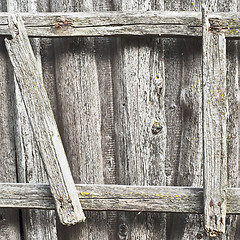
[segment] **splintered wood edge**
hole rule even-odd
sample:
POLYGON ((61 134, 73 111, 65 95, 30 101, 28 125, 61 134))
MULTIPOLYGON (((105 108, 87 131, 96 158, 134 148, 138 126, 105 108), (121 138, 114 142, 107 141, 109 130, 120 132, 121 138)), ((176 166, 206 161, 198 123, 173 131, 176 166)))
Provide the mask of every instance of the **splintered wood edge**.
POLYGON ((84 221, 85 217, 80 203, 64 149, 53 114, 46 90, 42 78, 41 71, 38 66, 31 46, 28 37, 24 24, 20 16, 11 15, 9 18, 9 30, 13 36, 11 40, 5 39, 6 47, 15 72, 17 82, 19 86, 26 110, 38 148, 40 152, 47 174, 50 185, 50 188, 55 201, 56 207, 59 217, 61 223, 67 225, 72 225, 76 223, 84 221))

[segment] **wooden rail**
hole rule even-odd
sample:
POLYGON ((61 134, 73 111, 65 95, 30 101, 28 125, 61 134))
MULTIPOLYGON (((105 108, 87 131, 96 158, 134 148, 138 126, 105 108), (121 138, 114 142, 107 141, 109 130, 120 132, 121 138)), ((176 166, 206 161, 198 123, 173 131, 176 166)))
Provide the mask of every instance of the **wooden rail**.
MULTIPOLYGON (((176 187, 154 186, 138 186, 118 185, 76 184, 79 198, 80 199, 84 210, 105 211, 105 210, 128 211, 147 211, 191 213, 195 213, 202 214, 204 210, 203 201, 203 188, 187 187, 176 187)), ((49 185, 45 184, 34 184, 12 183, 0 183, 0 207, 9 208, 24 208, 47 209, 55 209, 54 199, 51 193, 49 185)), ((229 188, 227 198, 227 214, 240 214, 240 188, 229 188)))
MULTIPOLYGON (((23 18, 25 26, 30 37, 72 37, 95 36, 131 35, 141 36, 148 35, 156 35, 160 37, 202 37, 202 19, 201 12, 190 12, 184 11, 180 12, 166 11, 163 12, 155 11, 143 12, 92 12, 88 13, 84 12, 66 13, 19 13, 23 18)), ((209 15, 210 29, 214 31, 223 31, 226 37, 236 38, 240 37, 240 13, 233 12, 227 13, 210 13, 209 15)), ((0 13, 0 35, 11 35, 8 26, 8 18, 12 13, 0 13)))

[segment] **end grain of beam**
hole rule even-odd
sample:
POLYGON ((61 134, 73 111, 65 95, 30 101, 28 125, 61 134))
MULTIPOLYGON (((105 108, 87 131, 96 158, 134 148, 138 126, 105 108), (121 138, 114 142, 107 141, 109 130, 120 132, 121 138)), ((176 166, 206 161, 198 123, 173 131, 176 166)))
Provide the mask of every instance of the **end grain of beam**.
POLYGON ((17 19, 14 15, 9 18, 9 29, 12 35, 12 40, 5 39, 6 46, 9 54, 10 59, 13 65, 16 77, 26 109, 39 150, 43 160, 48 177, 51 191, 55 201, 56 207, 61 223, 68 225, 72 225, 78 222, 83 222, 85 218, 77 193, 64 149, 61 140, 46 91, 44 87, 42 76, 31 47, 28 36, 21 17, 17 19))

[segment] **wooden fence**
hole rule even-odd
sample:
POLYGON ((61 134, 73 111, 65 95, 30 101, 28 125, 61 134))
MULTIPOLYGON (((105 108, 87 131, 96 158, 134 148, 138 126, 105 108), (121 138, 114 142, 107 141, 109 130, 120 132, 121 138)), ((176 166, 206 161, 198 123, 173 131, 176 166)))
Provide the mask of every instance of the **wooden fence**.
MULTIPOLYGON (((112 108, 99 95, 95 96, 98 87, 96 82, 80 83, 81 91, 86 109, 78 116, 82 125, 87 114, 93 122, 83 128, 87 133, 86 138, 94 136, 91 148, 80 140, 77 143, 89 148, 90 157, 85 155, 85 162, 78 171, 81 183, 84 175, 87 183, 102 181, 97 172, 103 172, 111 185, 97 184, 77 184, 78 195, 84 210, 107 211, 100 217, 106 222, 92 222, 95 213, 86 217, 90 219, 87 227, 101 228, 101 224, 108 223, 113 229, 116 222, 116 213, 110 211, 138 211, 133 220, 141 223, 137 216, 145 212, 199 213, 204 215, 204 228, 208 236, 228 235, 226 214, 239 214, 240 189, 231 187, 238 184, 231 183, 231 163, 229 159, 232 149, 237 146, 238 134, 234 135, 237 123, 232 108, 236 108, 236 100, 237 85, 234 93, 230 90, 227 59, 227 43, 226 38, 234 40, 239 37, 240 25, 240 16, 237 12, 223 13, 208 13, 203 9, 203 13, 193 12, 168 12, 150 11, 146 12, 56 13, 21 13, 29 37, 68 37, 125 36, 145 36, 157 38, 154 46, 161 50, 151 52, 145 60, 151 57, 158 69, 150 69, 155 73, 153 85, 149 85, 155 88, 148 92, 148 86, 142 80, 137 87, 143 89, 137 93, 147 92, 143 96, 145 109, 140 107, 142 103, 138 101, 138 108, 132 108, 127 101, 134 101, 136 96, 120 95, 116 92, 112 93, 116 110, 122 117, 116 124, 115 137, 113 129, 100 125, 99 121, 102 109, 100 105, 92 102, 99 101, 111 114, 112 108), (192 37, 202 38, 202 77, 184 84, 179 97, 186 129, 182 134, 182 138, 186 138, 184 149, 180 154, 184 157, 190 151, 187 162, 201 160, 199 167, 203 164, 203 187, 167 186, 158 186, 166 184, 163 162, 167 156, 166 147, 167 125, 164 100, 167 95, 162 67, 161 45, 159 38, 192 37), (109 172, 102 169, 102 158, 94 148, 103 147, 105 142, 105 157, 109 150, 122 164, 114 162, 112 167, 111 158, 107 159, 105 167, 109 168, 109 172), (138 165, 137 147, 131 149, 125 142, 139 141, 136 145, 143 145, 143 149, 139 152, 152 151, 148 158, 138 165), (96 158, 100 163, 90 174, 87 169, 91 163, 92 158, 96 158), (106 131, 111 130, 104 140, 99 139, 100 127, 106 131), (134 122, 137 115, 144 124, 139 129, 134 122), (116 185, 116 180, 110 181, 116 173, 118 169, 118 183, 131 185, 116 185), (119 148, 106 143, 111 137, 119 148), (142 133, 137 137, 131 134, 132 129, 142 133), (196 125, 195 130, 188 128, 190 123, 196 125), (146 145, 146 137, 150 132, 152 136, 147 138, 150 143, 146 145), (125 171, 134 172, 125 178, 125 171), (141 115, 141 111, 146 111, 149 116, 141 115), (131 162, 131 157, 136 153, 137 157, 131 162), (232 117, 234 126, 229 130, 232 117), (129 104, 126 114, 123 108, 129 104), (187 149, 194 145, 196 149, 187 149), (125 149, 123 155, 121 147, 125 149), (111 152, 115 149, 116 153, 111 152)), ((49 186, 45 184, 15 183, 0 183, 1 192, 0 207, 9 208, 25 208, 56 209, 49 186)), ((23 112, 27 104, 20 99, 24 97, 23 89, 16 86, 16 97, 18 117, 21 121, 16 126, 18 150, 18 159, 23 159, 26 146, 24 136, 26 131, 22 123, 24 116, 23 112)), ((137 234, 132 228, 128 230, 130 216, 120 213, 120 220, 124 222, 119 224, 118 239, 134 239, 136 233, 142 240, 145 234, 141 231, 137 234)), ((160 239, 167 238, 178 239, 177 235, 158 232, 151 224, 155 223, 166 225, 165 215, 158 215, 156 221, 152 220, 146 222, 152 226, 145 230, 154 229, 153 233, 147 233, 148 239, 160 239)), ((141 60, 141 49, 139 45, 138 59, 139 63, 138 70, 120 65, 130 63, 121 56, 119 64, 124 71, 129 71, 128 77, 135 77, 134 73, 138 72, 138 78, 143 80, 147 73, 141 60)), ((67 74, 68 64, 61 70, 61 55, 66 53, 61 51, 61 42, 56 42, 55 53, 60 55, 55 64, 56 71, 67 76, 67 81, 71 81, 72 70, 67 74)), ((1 13, 0 18, 0 34, 5 36, 10 34, 8 20, 12 13, 1 13)), ((131 87, 136 87, 130 79, 124 77, 114 82, 115 89, 129 87, 131 92, 131 87)), ((28 166, 21 166, 24 160, 18 162, 18 175, 27 178, 30 172, 25 176, 28 166)), ((26 221, 32 218, 23 216, 22 220, 25 237, 29 235, 26 221)), ((63 102, 64 98, 59 94, 60 101, 59 108, 67 114, 67 104, 63 102)), ((202 175, 194 166, 191 173, 183 173, 179 177, 184 179, 195 173, 202 175)), ((56 87, 64 88, 67 94, 73 94, 66 85, 60 81, 56 87)), ((83 238, 85 234, 75 229, 72 237, 83 238)), ((103 231, 102 236, 114 239, 118 235, 113 231, 110 235, 103 231)), ((61 228, 63 240, 67 235, 68 230, 61 228)), ((91 54, 82 55, 83 59, 88 58, 87 62, 91 61, 91 54)), ((64 141, 67 129, 63 130, 59 129, 64 141)), ((197 238, 204 238, 204 233, 194 233, 197 238)), ((187 223, 196 222, 193 218, 189 218, 187 223)), ((92 239, 90 232, 84 237, 92 239)), ((87 76, 95 66, 91 66, 88 74, 82 73, 87 76)), ((107 112, 105 120, 113 121, 112 116, 108 120, 107 112)), ((80 69, 76 68, 77 74, 82 74, 80 69)), ((78 135, 81 131, 76 127, 77 133, 71 133, 78 135)), ((71 102, 69 106, 74 108, 75 103, 71 102)), ((67 154, 71 159, 71 153, 66 150, 67 154)), ((73 56, 76 50, 73 46, 72 52, 73 56)), ((56 119, 59 126, 64 125, 56 119)), ((73 177, 75 167, 72 164, 73 177)), ((101 235, 96 235, 97 239, 101 239, 101 235)), ((27 117, 32 121, 28 111, 27 117)), ((69 122, 68 115, 64 121, 69 122)), ((182 163, 178 163, 181 171, 182 163)), ((112 90, 105 86, 106 91, 112 90)), ((149 218, 155 218, 150 213, 149 218)), ((50 227, 55 228, 55 223, 50 227)), ((50 229, 53 234, 55 229, 50 229)), ((34 134, 30 138, 35 139, 34 134)), ((42 148, 38 146, 40 153, 42 148)), ((50 219, 56 218, 50 215, 50 219)), ((173 103, 170 107, 175 108, 173 103)), ((149 155, 145 153, 144 158, 149 155)), ((40 162, 36 163, 41 166, 40 162)), ((139 229, 140 225, 135 230, 139 229)))

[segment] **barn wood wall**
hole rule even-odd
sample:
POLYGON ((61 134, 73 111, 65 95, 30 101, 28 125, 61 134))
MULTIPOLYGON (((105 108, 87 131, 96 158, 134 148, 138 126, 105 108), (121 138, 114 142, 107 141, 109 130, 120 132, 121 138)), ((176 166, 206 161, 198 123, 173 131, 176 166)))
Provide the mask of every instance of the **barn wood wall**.
MULTIPOLYGON (((32 44, 39 63, 42 67, 44 80, 67 154, 75 183, 135 184, 140 185, 173 185, 202 186, 201 115, 201 39, 167 39, 132 37, 122 38, 40 39, 33 39, 32 44), (164 126, 159 134, 152 134, 152 127, 155 120, 164 126)), ((181 214, 94 212, 87 212, 88 221, 83 224, 68 228, 58 223, 54 211, 26 210, 20 211, 1 209, 0 239, 20 239, 20 235, 24 235, 25 239, 113 239, 201 239, 208 239, 204 233, 202 216, 189 214, 181 214)), ((1 119, 0 123, 1 139, 1 182, 43 182, 47 181, 28 121, 17 88, 14 83, 14 78, 2 38, 1 37, 0 59, 1 58, 0 85, 1 119)), ((171 1, 131 0, 102 0, 71 1, 67 0, 53 1, 46 0, 42 1, 33 0, 11 1, 1 1, 0 6, 1 11, 99 11, 114 10, 118 11, 131 10, 185 10, 200 11, 201 1, 191 1, 175 0, 171 1)), ((238 132, 238 116, 239 112, 237 108, 239 56, 238 41, 230 40, 227 46, 227 68, 228 95, 230 110, 230 117, 228 121, 228 148, 229 182, 232 187, 237 186, 238 176, 239 145, 238 132)), ((240 231, 240 220, 231 215, 227 221, 227 235, 221 239, 236 239, 240 231)), ((215 11, 237 11, 238 1, 211 1, 210 10, 215 11)))

